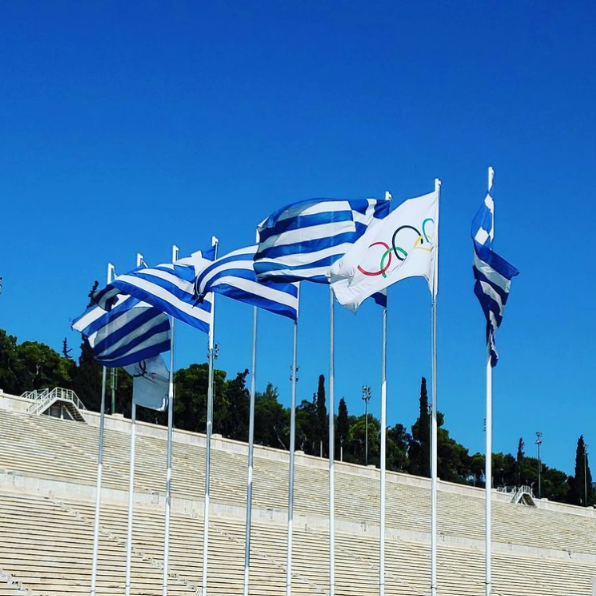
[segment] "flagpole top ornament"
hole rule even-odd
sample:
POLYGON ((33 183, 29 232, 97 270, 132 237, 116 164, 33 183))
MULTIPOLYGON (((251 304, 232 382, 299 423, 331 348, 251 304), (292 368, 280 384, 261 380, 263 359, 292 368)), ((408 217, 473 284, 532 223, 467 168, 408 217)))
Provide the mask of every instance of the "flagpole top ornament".
POLYGON ((176 262, 178 260, 179 250, 180 250, 178 246, 174 244, 172 247, 172 262, 176 262))
POLYGON ((107 282, 108 284, 112 282, 115 277, 115 268, 113 264, 112 263, 108 263, 107 270, 107 282))
POLYGON ((390 192, 388 191, 386 191, 385 194, 385 200, 391 201, 392 200, 392 196, 390 192))
POLYGON ((139 267, 143 264, 144 260, 144 258, 142 254, 141 253, 137 253, 136 258, 136 263, 137 267, 139 267))
POLYGON ((494 180, 495 171, 493 167, 489 165, 488 170, 488 190, 490 191, 492 188, 494 180))
POLYGON ((435 191, 438 191, 440 188, 442 183, 440 179, 439 178, 435 178, 435 191))
POLYGON ((216 246, 219 242, 219 240, 216 236, 212 236, 212 246, 216 246))

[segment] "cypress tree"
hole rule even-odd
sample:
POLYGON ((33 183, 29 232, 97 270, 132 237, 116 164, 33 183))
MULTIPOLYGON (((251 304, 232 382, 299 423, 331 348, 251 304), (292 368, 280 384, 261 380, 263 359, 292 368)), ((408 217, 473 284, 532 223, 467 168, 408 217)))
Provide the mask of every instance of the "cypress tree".
POLYGON ((572 499, 575 504, 585 506, 593 504, 593 494, 592 477, 589 464, 585 442, 582 434, 578 440, 576 452, 575 469, 575 475, 572 484, 572 499))
POLYGON ((421 382, 420 409, 420 437, 422 449, 421 456, 422 470, 424 475, 430 477, 431 473, 431 458, 430 454, 431 444, 431 419, 429 411, 429 404, 426 378, 422 377, 421 382))
POLYGON ((523 461, 525 457, 525 444, 522 437, 520 437, 518 444, 517 454, 516 459, 516 483, 519 487, 523 484, 522 471, 523 461))
POLYGON ((327 417, 325 387, 325 378, 322 374, 319 376, 318 387, 316 396, 318 437, 321 453, 325 456, 327 452, 327 417))
POLYGON ((426 378, 422 377, 419 402, 419 417, 412 429, 412 440, 410 444, 409 456, 410 462, 410 472, 422 476, 430 477, 430 455, 431 435, 429 405, 426 378))
POLYGON ((337 426, 337 430, 335 438, 337 455, 340 455, 342 444, 345 451, 348 447, 349 429, 349 417, 347 405, 344 398, 341 398, 338 407, 337 426))

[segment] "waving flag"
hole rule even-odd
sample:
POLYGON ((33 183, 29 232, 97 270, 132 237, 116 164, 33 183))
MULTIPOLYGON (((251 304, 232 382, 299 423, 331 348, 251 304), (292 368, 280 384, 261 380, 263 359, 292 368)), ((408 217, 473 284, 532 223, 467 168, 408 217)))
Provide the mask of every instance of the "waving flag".
POLYGON ((494 201, 492 195, 492 179, 490 187, 483 204, 473 220, 471 232, 474 249, 474 260, 473 269, 475 281, 474 291, 479 300, 487 321, 486 336, 488 349, 490 350, 491 364, 494 368, 498 361, 498 355, 495 344, 495 334, 502 322, 504 309, 508 299, 512 278, 519 274, 518 270, 493 251, 492 246, 494 238, 494 201))
POLYGON ((157 355, 170 349, 170 325, 167 316, 155 308, 130 296, 121 296, 108 313, 98 306, 91 307, 73 323, 72 328, 78 331, 87 338, 97 360, 105 367, 123 367, 157 355))
POLYGON ((438 222, 439 194, 437 190, 431 193, 405 201, 386 217, 382 220, 375 220, 365 233, 344 256, 335 262, 331 269, 331 286, 338 302, 355 312, 362 302, 370 296, 405 278, 417 276, 424 277, 427 281, 432 294, 436 294, 433 274, 438 246, 438 222))
POLYGON ((259 244, 254 259, 254 268, 259 281, 292 282, 304 280, 321 283, 329 283, 330 269, 334 262, 341 258, 364 233, 373 220, 384 218, 389 212, 390 200, 362 199, 351 200, 333 199, 311 199, 287 206, 275 212, 258 226, 259 244))
POLYGON ((201 297, 213 291, 223 294, 233 299, 244 302, 286 317, 296 321, 298 305, 298 291, 297 284, 269 282, 258 282, 254 267, 254 257, 257 250, 257 245, 236 250, 216 260, 207 266, 199 275, 196 280, 196 293, 201 297))
POLYGON ((160 411, 166 411, 168 403, 169 373, 161 356, 155 356, 125 367, 126 372, 130 374, 133 378, 133 401, 136 405, 160 411))
POLYGON ((202 303, 197 304, 194 285, 197 275, 214 259, 215 249, 213 247, 207 251, 193 253, 190 257, 178 260, 173 264, 169 263, 151 267, 139 268, 127 274, 118 277, 102 290, 95 294, 94 301, 105 310, 110 310, 114 302, 120 294, 128 294, 155 307, 155 308, 207 333, 209 332, 211 305, 211 297, 207 296, 202 303))

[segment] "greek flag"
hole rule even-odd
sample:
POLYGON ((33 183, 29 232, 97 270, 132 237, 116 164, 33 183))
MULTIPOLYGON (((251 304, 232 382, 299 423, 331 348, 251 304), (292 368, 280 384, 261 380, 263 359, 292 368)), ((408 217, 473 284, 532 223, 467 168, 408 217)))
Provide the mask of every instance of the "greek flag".
POLYGON ((72 324, 72 328, 80 332, 88 340, 97 360, 105 367, 124 367, 155 356, 170 349, 170 325, 167 316, 148 304, 130 296, 121 296, 108 313, 98 306, 91 307, 72 324))
POLYGON ((215 246, 206 251, 193 253, 190 257, 178 260, 174 263, 162 264, 155 267, 138 268, 129 273, 118 277, 102 290, 94 294, 94 301, 103 309, 110 310, 114 302, 120 294, 127 294, 147 303, 164 313, 168 314, 206 333, 209 332, 211 305, 211 296, 208 295, 202 303, 197 303, 195 292, 195 278, 215 257, 215 246))
POLYGON ((495 334, 502 322, 504 309, 508 299, 512 278, 519 274, 518 270, 493 251, 492 246, 494 238, 494 201, 492 195, 492 182, 483 204, 473 220, 471 232, 474 248, 474 260, 473 269, 475 281, 474 291, 479 300, 487 321, 486 336, 488 349, 490 350, 491 366, 496 366, 498 359, 498 355, 495 344, 495 334))
POLYGON ((218 259, 206 267, 198 276, 196 282, 196 292, 201 297, 213 291, 223 294, 233 299, 244 302, 289 318, 293 320, 297 320, 298 302, 298 284, 267 282, 258 282, 254 267, 254 257, 258 247, 254 245, 236 250, 218 259))
POLYGON ((362 199, 351 200, 333 199, 311 199, 287 206, 275 212, 258 226, 259 243, 255 258, 254 268, 259 281, 292 282, 304 280, 321 283, 329 283, 330 268, 363 234, 373 219, 383 219, 389 212, 390 200, 362 199))

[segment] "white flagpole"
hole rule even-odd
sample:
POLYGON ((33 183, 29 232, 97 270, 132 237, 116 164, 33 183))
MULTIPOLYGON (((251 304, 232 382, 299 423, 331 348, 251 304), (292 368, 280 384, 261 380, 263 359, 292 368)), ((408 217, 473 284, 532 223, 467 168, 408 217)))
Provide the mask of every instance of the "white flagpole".
POLYGON ((132 401, 131 420, 130 459, 129 482, 128 518, 127 535, 126 573, 125 596, 130 596, 131 584, 132 543, 133 525, 134 489, 135 452, 136 418, 136 404, 132 401))
POLYGON ((295 433, 296 392, 297 374, 297 349, 298 327, 298 317, 300 290, 300 286, 298 286, 297 318, 294 322, 293 337, 292 383, 291 398, 290 440, 289 467, 288 515, 287 526, 287 558, 286 581, 286 596, 291 596, 292 582, 292 535, 294 496, 295 433))
MULTIPOLYGON (((131 427, 130 450, 129 487, 128 514, 127 537, 126 567, 125 592, 125 596, 130 596, 131 584, 132 543, 133 528, 134 486, 135 460, 136 426, 136 405, 133 398, 131 409, 131 427)), ((143 262, 143 255, 138 252, 136 262, 137 268, 141 266, 143 262)))
MULTIPOLYGON (((98 463, 97 468, 96 491, 94 522, 94 529, 91 586, 90 592, 91 596, 96 596, 96 591, 99 543, 99 535, 101 500, 104 439, 105 413, 106 383, 107 385, 107 369, 103 366, 100 412, 100 420, 98 446, 98 463)), ((114 271, 114 266, 110 263, 107 268, 107 284, 112 282, 114 271)))
POLYGON ((244 583, 244 596, 249 596, 249 581, 251 534, 252 502, 253 465, 254 447, 254 430, 255 408, 256 376, 257 338, 258 309, 255 305, 253 308, 253 334, 252 357, 252 367, 250 393, 249 435, 248 458, 246 521, 245 558, 244 583))
MULTIPOLYGON (((381 397, 381 437, 380 460, 380 544, 379 567, 379 592, 380 596, 384 596, 385 592, 385 539, 386 517, 386 434, 387 420, 386 416, 387 396, 386 366, 387 364, 387 302, 388 298, 386 290, 385 297, 385 304, 383 308, 382 325, 382 368, 381 397)), ((386 191, 385 197, 388 201, 392 199, 390 192, 386 191)))
MULTIPOLYGON (((435 247, 433 281, 431 334, 432 368, 432 412, 431 435, 431 596, 436 596, 437 592, 437 494, 438 472, 438 434, 437 411, 437 306, 438 284, 439 246, 439 206, 437 206, 437 217, 435 237, 435 247)), ((435 191, 440 195, 441 180, 435 179, 435 191)))
MULTIPOLYGON (((486 442, 485 469, 486 525, 486 548, 485 552, 486 560, 486 596, 491 596, 492 575, 491 568, 492 540, 492 438, 492 370, 491 361, 490 346, 487 342, 486 388, 486 442)), ((488 173, 488 191, 490 192, 492 188, 494 176, 494 169, 489 166, 488 173)), ((492 232, 494 236, 494 215, 492 232)))
MULTIPOLYGON (((209 511, 210 489, 211 444, 212 429, 213 423, 213 408, 214 394, 213 390, 214 376, 214 324, 215 302, 215 294, 212 295, 210 325, 209 330, 209 366, 207 411, 206 432, 206 459, 204 509, 203 555, 202 592, 202 596, 207 596, 209 531, 209 511)), ((215 248, 215 253, 214 258, 217 259, 218 247, 218 239, 212 236, 212 244, 215 248)))
POLYGON ((379 592, 380 596, 384 596, 385 592, 385 535, 386 491, 385 487, 386 477, 386 433, 387 419, 386 415, 387 399, 387 386, 386 375, 387 353, 387 304, 383 307, 382 330, 382 373, 381 396, 381 438, 380 461, 380 553, 379 576, 379 592))
MULTIPOLYGON (((164 539, 163 585, 162 595, 167 596, 168 588, 169 554, 170 528, 171 506, 171 483, 172 461, 173 424, 174 390, 174 342, 175 320, 171 315, 170 320, 171 332, 170 361, 168 403, 167 451, 166 488, 165 518, 164 539)), ((179 249, 175 244, 172 249, 172 262, 175 263, 178 259, 179 249)))
POLYGON ((329 447, 328 451, 329 457, 329 533, 330 555, 330 585, 329 596, 334 596, 335 592, 335 523, 334 456, 334 386, 335 382, 334 340, 334 296, 330 285, 329 287, 330 299, 330 369, 329 392, 329 447))

